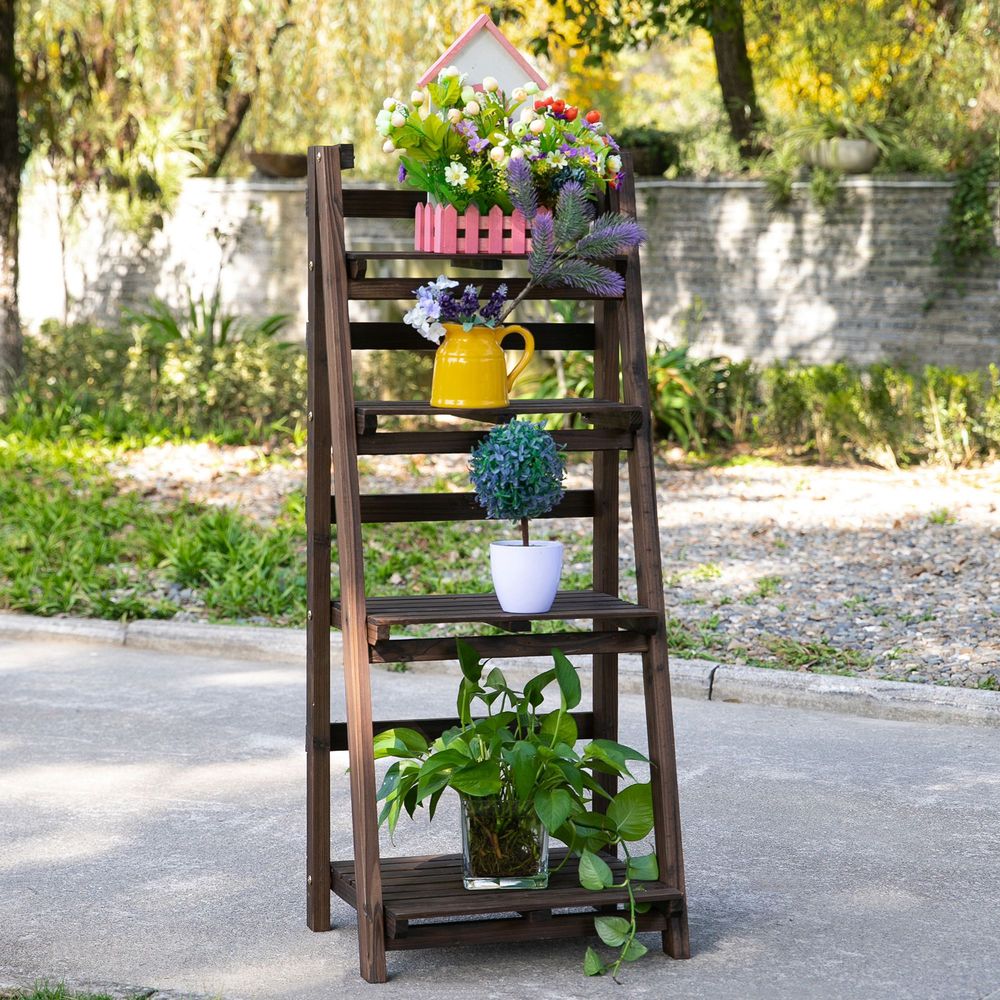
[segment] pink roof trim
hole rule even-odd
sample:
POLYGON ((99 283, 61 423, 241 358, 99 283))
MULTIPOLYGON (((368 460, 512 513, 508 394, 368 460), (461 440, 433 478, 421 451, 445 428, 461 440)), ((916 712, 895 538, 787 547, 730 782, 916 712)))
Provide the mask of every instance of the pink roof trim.
POLYGON ((435 80, 439 71, 452 63, 455 57, 475 35, 484 29, 490 32, 496 40, 500 43, 525 71, 526 79, 535 82, 542 90, 547 89, 548 83, 516 48, 511 43, 487 14, 483 14, 449 47, 418 81, 418 85, 422 87, 435 80))

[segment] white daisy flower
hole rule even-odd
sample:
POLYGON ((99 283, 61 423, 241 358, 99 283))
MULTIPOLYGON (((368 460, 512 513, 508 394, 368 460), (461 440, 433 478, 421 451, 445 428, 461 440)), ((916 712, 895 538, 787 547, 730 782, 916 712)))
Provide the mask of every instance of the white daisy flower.
POLYGON ((445 170, 445 178, 446 182, 453 186, 463 186, 469 177, 469 173, 465 165, 456 161, 450 164, 445 170))

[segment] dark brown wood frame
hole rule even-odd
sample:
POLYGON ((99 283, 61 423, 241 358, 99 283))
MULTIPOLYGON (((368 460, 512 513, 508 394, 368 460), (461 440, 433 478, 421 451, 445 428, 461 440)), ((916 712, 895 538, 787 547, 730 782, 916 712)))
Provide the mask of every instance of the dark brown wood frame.
MULTIPOLYGON (((594 909, 623 905, 624 897, 610 890, 598 896, 580 887, 571 861, 544 891, 465 892, 456 856, 380 859, 372 734, 393 725, 411 725, 435 736, 457 719, 374 721, 369 676, 370 663, 454 658, 455 638, 390 638, 393 630, 417 623, 463 621, 501 626, 512 634, 468 638, 484 656, 542 656, 553 646, 593 656, 593 708, 577 715, 582 735, 614 739, 618 729, 618 654, 642 653, 659 880, 645 885, 645 899, 653 904, 640 926, 661 932, 664 951, 676 959, 690 956, 678 799, 638 253, 617 260, 626 282, 623 298, 596 300, 594 324, 534 324, 539 347, 593 349, 596 400, 519 401, 506 410, 463 415, 489 424, 526 412, 578 412, 593 428, 556 434, 568 449, 594 453, 593 490, 570 491, 556 515, 593 517, 593 591, 561 593, 552 617, 592 621, 592 632, 531 635, 531 618, 503 613, 492 596, 371 598, 366 595, 361 525, 370 522, 479 519, 482 515, 467 496, 361 497, 357 459, 360 454, 467 453, 482 433, 454 430, 379 432, 379 416, 432 415, 427 403, 359 403, 353 396, 352 351, 360 349, 428 349, 402 324, 350 322, 348 301, 411 297, 417 278, 366 278, 366 259, 435 259, 433 254, 347 252, 345 218, 412 218, 417 192, 343 189, 341 172, 354 164, 351 146, 323 146, 309 149, 308 198, 309 306, 307 726, 307 925, 314 931, 330 930, 332 891, 357 910, 360 973, 369 983, 387 980, 386 950, 590 934, 594 909), (330 863, 330 752, 349 750, 354 859, 330 863), (619 503, 618 457, 627 451, 637 578, 637 604, 618 599, 619 503), (342 629, 347 722, 331 724, 330 701, 330 627, 342 629), (331 594, 332 524, 336 523, 339 596, 331 594), (455 921, 455 917, 508 914, 488 920, 455 921), (333 499, 331 458, 338 488, 333 499)), ((610 208, 635 215, 635 191, 627 170, 622 187, 609 195, 610 208)), ((592 298, 581 291, 541 290, 536 298, 592 298)))

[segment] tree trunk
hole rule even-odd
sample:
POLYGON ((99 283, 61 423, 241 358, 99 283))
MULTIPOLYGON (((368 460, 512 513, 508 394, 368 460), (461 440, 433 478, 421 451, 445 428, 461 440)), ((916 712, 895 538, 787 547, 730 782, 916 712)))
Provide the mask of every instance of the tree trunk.
POLYGON ((738 145, 741 157, 746 160, 763 152, 756 135, 764 125, 764 119, 757 101, 751 62, 748 54, 742 0, 720 0, 712 4, 709 28, 712 39, 717 68, 717 74, 724 105, 729 121, 731 135, 738 145))
POLYGON ((14 14, 15 0, 0 0, 0 413, 4 408, 14 381, 20 373, 22 365, 22 336, 19 318, 17 293, 18 271, 18 208, 22 160, 18 138, 18 114, 17 81, 14 51, 14 14))

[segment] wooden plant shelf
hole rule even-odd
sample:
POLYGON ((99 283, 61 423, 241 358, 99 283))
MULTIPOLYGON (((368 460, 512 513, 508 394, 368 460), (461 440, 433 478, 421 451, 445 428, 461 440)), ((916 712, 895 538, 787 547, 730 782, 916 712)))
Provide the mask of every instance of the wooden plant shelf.
MULTIPOLYGON (((421 195, 411 191, 344 188, 342 173, 354 164, 351 146, 324 146, 309 149, 308 212, 309 264, 309 415, 307 509, 307 923, 315 931, 331 930, 331 899, 334 893, 355 908, 360 973, 369 982, 387 981, 386 951, 479 942, 501 942, 593 934, 593 913, 622 906, 622 892, 591 893, 578 885, 576 862, 570 860, 543 891, 465 891, 457 855, 408 858, 380 858, 373 734, 403 724, 435 738, 458 721, 452 717, 379 721, 372 704, 371 664, 456 658, 456 636, 416 634, 439 626, 461 635, 483 657, 542 657, 548 666, 552 648, 592 657, 592 704, 573 713, 581 739, 618 739, 618 656, 637 652, 642 658, 655 849, 661 880, 642 885, 651 909, 640 918, 641 929, 660 932, 663 950, 676 959, 690 956, 681 838, 638 253, 633 252, 609 262, 624 276, 624 296, 601 299, 575 289, 536 289, 532 298, 592 300, 593 322, 530 323, 537 350, 577 350, 593 352, 594 399, 516 400, 497 410, 441 411, 421 401, 364 401, 353 398, 355 352, 377 350, 431 351, 434 346, 401 323, 350 319, 350 300, 411 300, 422 278, 366 277, 368 261, 423 261, 435 277, 449 265, 468 266, 461 254, 347 250, 345 219, 412 219, 421 195), (361 455, 467 454, 494 424, 527 414, 581 415, 591 427, 552 432, 565 450, 592 454, 592 488, 569 490, 550 518, 587 517, 593 526, 592 590, 560 592, 551 610, 538 616, 504 613, 492 594, 374 597, 367 594, 363 524, 479 520, 484 516, 472 493, 361 495, 358 460, 361 455), (331 751, 348 753, 354 860, 331 862, 331 751), (620 458, 627 456, 637 595, 635 603, 619 598, 620 458), (346 719, 331 720, 331 633, 341 627, 346 719), (532 631, 534 621, 583 622, 556 633, 532 631), (409 418, 432 429, 385 429, 386 420, 409 418), (476 635, 473 627, 484 624, 505 630, 504 634, 476 635), (334 598, 333 567, 340 583, 334 598)), ((634 215, 635 199, 626 157, 625 181, 608 198, 608 209, 634 215)), ((513 274, 477 281, 487 295, 503 280, 515 295, 526 279, 513 274)), ((520 253, 476 257, 476 266, 504 270, 520 253)), ((616 781, 601 775, 602 785, 613 795, 616 781)), ((553 866, 565 855, 556 848, 553 866)))
POLYGON ((642 409, 637 406, 628 406, 612 400, 574 399, 514 399, 503 409, 487 409, 481 410, 440 408, 423 401, 365 401, 355 404, 358 434, 369 434, 377 432, 379 417, 400 418, 404 417, 429 418, 444 416, 494 424, 503 423, 522 415, 578 415, 603 428, 615 428, 635 431, 642 425, 642 409))
MULTIPOLYGON (((393 627, 434 624, 481 623, 511 630, 529 630, 532 621, 585 619, 649 634, 656 631, 659 616, 655 610, 631 604, 611 595, 592 591, 560 591, 548 612, 533 615, 513 614, 502 610, 494 594, 429 595, 371 598, 367 600, 367 635, 370 645, 389 637, 393 627)), ((333 626, 342 627, 340 601, 332 601, 333 626)))
MULTIPOLYGON (((387 949, 394 950, 506 940, 567 937, 590 933, 597 908, 621 906, 628 901, 625 890, 610 890, 597 894, 579 886, 577 859, 571 858, 560 871, 555 871, 565 857, 566 849, 554 849, 550 857, 551 875, 547 890, 464 890, 460 854, 382 858, 380 864, 387 949), (463 921, 455 919, 485 914, 498 919, 463 921)), ((683 897, 682 892, 660 881, 643 883, 636 896, 642 901, 658 905, 648 916, 643 930, 664 930, 667 915, 683 897)), ((353 859, 332 863, 332 891, 357 909, 357 889, 353 859)), ((618 882, 623 876, 623 865, 618 859, 605 856, 618 882)))

